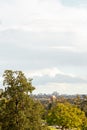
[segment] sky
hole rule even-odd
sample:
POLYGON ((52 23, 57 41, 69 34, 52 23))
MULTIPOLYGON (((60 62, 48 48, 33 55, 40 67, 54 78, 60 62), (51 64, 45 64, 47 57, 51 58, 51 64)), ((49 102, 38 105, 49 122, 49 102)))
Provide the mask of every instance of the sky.
POLYGON ((56 91, 60 94, 70 94, 68 95, 77 94, 87 94, 87 1, 85 0, 0 0, 0 88, 2 88, 2 76, 5 70, 20 70, 24 72, 27 78, 33 78, 32 84, 36 89, 33 93, 51 93, 56 91))

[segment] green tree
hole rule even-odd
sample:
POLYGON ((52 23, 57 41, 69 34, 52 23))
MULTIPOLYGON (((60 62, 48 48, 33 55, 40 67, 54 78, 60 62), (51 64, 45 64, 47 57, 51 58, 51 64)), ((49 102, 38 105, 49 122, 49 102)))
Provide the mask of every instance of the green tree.
POLYGON ((74 106, 70 105, 72 104, 67 103, 63 104, 64 103, 58 103, 57 105, 52 108, 52 109, 48 111, 48 114, 46 120, 47 118, 47 123, 50 125, 55 125, 62 126, 62 130, 64 129, 71 128, 82 128, 83 126, 83 129, 86 123, 86 118, 84 112, 83 112, 78 108, 74 106))
POLYGON ((82 109, 85 113, 87 118, 87 101, 82 101, 80 105, 81 111, 82 109))
POLYGON ((21 71, 17 71, 7 70, 4 73, 4 78, 3 85, 5 86, 5 90, 2 95, 2 98, 0 102, 0 118, 1 130, 41 130, 46 126, 42 127, 42 121, 41 117, 42 113, 42 105, 37 101, 32 98, 31 97, 30 95, 35 88, 32 85, 32 80, 28 80, 21 71))

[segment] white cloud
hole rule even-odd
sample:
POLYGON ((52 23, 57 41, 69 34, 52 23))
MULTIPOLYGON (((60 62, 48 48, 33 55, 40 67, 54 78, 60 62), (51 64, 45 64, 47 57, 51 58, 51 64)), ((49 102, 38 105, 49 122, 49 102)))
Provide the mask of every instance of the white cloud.
POLYGON ((83 8, 74 8, 66 7, 61 4, 59 0, 58 1, 54 0, 48 0, 42 1, 36 0, 30 1, 32 0, 18 0, 14 6, 5 4, 0 9, 1 15, 0 15, 3 22, 3 24, 7 25, 8 26, 20 26, 21 24, 21 28, 29 29, 29 31, 31 27, 32 31, 39 30, 44 31, 42 30, 51 31, 58 31, 56 32, 64 31, 62 32, 71 31, 77 32, 79 31, 81 32, 85 30, 86 32, 87 24, 87 10, 83 8))
POLYGON ((0 82, 4 81, 3 80, 3 79, 0 75, 0 82))
MULTIPOLYGON (((58 0, 32 0, 34 1, 28 0, 16 0, 16 1, 13 5, 9 3, 10 4, 6 4, 5 1, 0 7, 0 18, 2 22, 2 25, 0 25, 0 30, 11 29, 21 30, 33 32, 44 32, 44 31, 49 33, 50 32, 62 32, 62 33, 66 32, 70 32, 74 33, 73 38, 71 39, 72 44, 78 48, 82 49, 87 51, 87 29, 87 10, 86 8, 78 7, 71 7, 62 5, 60 1, 58 0)), ((65 39, 68 40, 70 39, 65 39)))
POLYGON ((9 1, 4 0, 2 1, 4 2, 0 1, 0 22, 1 20, 0 29, 0 50, 1 68, 6 69, 8 68, 26 70, 34 68, 35 71, 30 71, 29 73, 29 77, 33 77, 35 76, 42 77, 46 75, 52 78, 56 76, 58 74, 71 77, 83 79, 87 80, 86 79, 84 75, 87 75, 86 71, 87 61, 86 54, 87 56, 87 8, 80 6, 79 7, 75 6, 71 7, 72 6, 65 6, 61 4, 60 0, 12 0, 14 1, 8 0, 9 1), (70 73, 62 71, 56 67, 62 66, 59 68, 63 68, 69 70, 69 68, 71 68, 70 73), (78 75, 75 71, 78 71, 81 75, 80 71, 84 71, 82 76, 78 75), (47 68, 45 69, 39 69, 41 68, 47 68))
POLYGON ((76 84, 72 85, 74 84, 62 83, 50 83, 48 84, 44 86, 45 85, 40 85, 36 86, 36 91, 35 89, 34 93, 54 93, 52 92, 56 91, 60 94, 67 94, 71 95, 76 94, 87 94, 86 91, 87 93, 87 84, 76 84))
POLYGON ((37 77, 41 77, 48 76, 52 78, 54 78, 58 75, 67 76, 73 78, 79 78, 83 80, 86 80, 86 77, 82 76, 82 78, 80 75, 76 75, 72 73, 66 73, 55 67, 53 68, 48 68, 42 69, 31 71, 30 70, 28 74, 28 72, 25 73, 27 77, 31 77, 32 78, 37 77))
POLYGON ((76 46, 51 46, 50 49, 59 50, 59 51, 72 52, 83 52, 83 50, 75 47, 76 46))
MULTIPOLYGON (((37 70, 31 71, 29 72, 29 76, 33 78, 33 77, 37 76, 38 77, 42 77, 46 75, 48 75, 50 77, 54 77, 58 74, 62 74, 64 73, 56 68, 50 68, 52 69, 48 68, 46 69, 37 70)), ((28 76, 28 73, 25 74, 28 76)))

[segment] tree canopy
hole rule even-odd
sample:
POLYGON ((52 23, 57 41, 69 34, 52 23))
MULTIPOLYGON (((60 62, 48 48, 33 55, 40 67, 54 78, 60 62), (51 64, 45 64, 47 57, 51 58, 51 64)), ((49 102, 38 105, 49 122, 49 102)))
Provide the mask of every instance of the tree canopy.
POLYGON ((57 103, 56 106, 52 107, 51 110, 48 111, 47 120, 48 124, 51 125, 55 125, 62 126, 62 129, 69 128, 82 128, 84 124, 85 125, 87 123, 86 120, 85 113, 83 112, 78 108, 68 103, 63 104, 65 103, 57 103))
POLYGON ((5 90, 2 95, 2 97, 0 101, 0 120, 1 130, 41 130, 43 129, 42 125, 42 121, 41 117, 42 113, 42 104, 41 106, 40 102, 36 101, 33 97, 31 99, 30 93, 35 89, 32 85, 32 80, 30 79, 28 80, 21 71, 18 71, 6 70, 3 75, 4 79, 3 84, 5 86, 5 90))

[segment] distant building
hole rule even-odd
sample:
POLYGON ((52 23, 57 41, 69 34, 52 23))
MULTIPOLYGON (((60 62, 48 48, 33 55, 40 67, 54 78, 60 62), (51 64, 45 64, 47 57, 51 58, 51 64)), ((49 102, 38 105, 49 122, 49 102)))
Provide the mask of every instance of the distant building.
POLYGON ((52 101, 50 102, 54 102, 58 100, 57 99, 55 95, 52 95, 50 99, 52 101))

